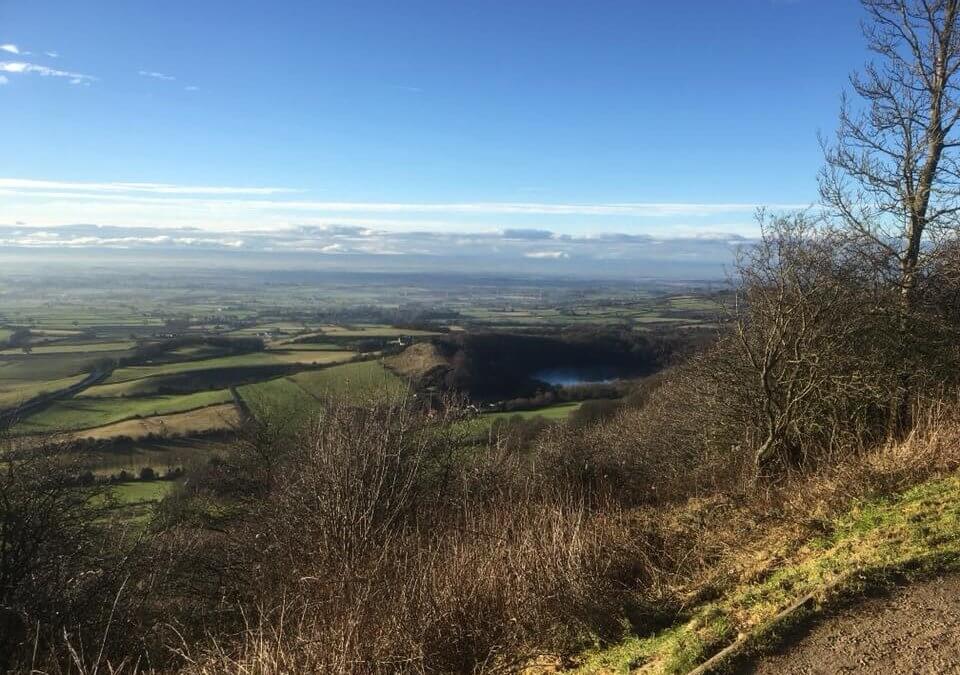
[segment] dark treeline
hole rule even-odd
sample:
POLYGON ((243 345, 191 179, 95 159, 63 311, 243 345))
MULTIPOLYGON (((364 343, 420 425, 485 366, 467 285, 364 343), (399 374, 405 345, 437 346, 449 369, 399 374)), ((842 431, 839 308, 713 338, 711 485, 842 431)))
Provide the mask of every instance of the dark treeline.
POLYGON ((527 335, 508 333, 457 334, 434 340, 434 344, 451 365, 448 371, 434 374, 445 387, 465 392, 478 399, 526 398, 535 396, 553 388, 531 378, 538 371, 558 367, 615 367, 626 377, 638 377, 654 373, 699 347, 710 337, 697 332, 654 333, 648 334, 597 327, 571 329, 558 335, 527 335))

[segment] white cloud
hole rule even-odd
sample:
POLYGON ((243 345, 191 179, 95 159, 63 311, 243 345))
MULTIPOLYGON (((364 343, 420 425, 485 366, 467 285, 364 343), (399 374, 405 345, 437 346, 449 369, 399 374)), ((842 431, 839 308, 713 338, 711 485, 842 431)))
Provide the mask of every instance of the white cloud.
POLYGON ((172 81, 176 80, 176 77, 166 74, 154 71, 149 71, 141 70, 137 73, 142 76, 166 81, 172 81))
POLYGON ((187 91, 191 91, 191 92, 195 91, 199 91, 200 87, 193 85, 189 85, 184 88, 187 91))
MULTIPOLYGON (((707 216, 730 213, 751 213, 762 204, 732 203, 640 203, 584 204, 508 203, 489 202, 485 203, 416 203, 299 201, 295 202, 275 202, 269 205, 279 208, 312 209, 331 212, 404 213, 443 213, 473 215, 615 216, 648 217, 683 216, 707 216)), ((804 208, 808 205, 768 204, 769 208, 778 210, 804 208)))
POLYGON ((651 256, 659 239, 734 245, 736 236, 755 237, 757 228, 753 218, 755 203, 648 202, 580 203, 515 202, 336 202, 307 198, 294 188, 266 186, 204 185, 152 182, 92 182, 0 177, 0 223, 22 221, 46 228, 75 222, 119 226, 176 228, 190 226, 202 231, 219 233, 299 231, 298 237, 336 240, 298 244, 288 237, 282 247, 319 249, 340 242, 347 250, 323 252, 358 253, 363 238, 378 239, 381 233, 390 233, 390 245, 377 252, 420 252, 423 232, 432 237, 424 251, 436 246, 488 251, 497 246, 514 250, 513 261, 526 253, 546 266, 569 255, 571 265, 579 265, 601 248, 608 257, 625 248, 645 249, 651 256))
POLYGON ((524 254, 524 257, 534 259, 547 259, 554 260, 567 259, 570 257, 568 253, 561 251, 532 251, 524 254))
MULTIPOLYGON (((289 188, 257 187, 189 186, 159 183, 131 183, 125 182, 91 183, 25 179, 0 178, 0 189, 22 190, 24 195, 57 197, 53 194, 40 195, 40 190, 66 190, 84 193, 84 197, 118 201, 143 200, 144 205, 176 204, 258 211, 296 211, 326 213, 391 214, 408 214, 412 213, 472 216, 559 217, 572 216, 646 218, 713 217, 728 214, 744 214, 750 217, 758 207, 764 205, 773 210, 787 210, 805 208, 810 205, 762 203, 675 203, 669 202, 583 203, 470 202, 440 203, 376 202, 351 202, 300 200, 221 200, 216 202, 166 198, 162 201, 122 195, 121 193, 152 193, 166 195, 255 195, 260 196, 300 192, 289 188), (109 197, 101 193, 117 193, 109 197)), ((513 236, 542 236, 538 228, 507 228, 513 236)))
POLYGON ((4 75, 0 75, 0 85, 5 85, 9 83, 9 79, 5 76, 4 75))
POLYGON ((19 55, 20 51, 18 47, 14 44, 7 43, 0 45, 0 50, 13 54, 19 55))
MULTIPOLYGON (((10 216, 4 213, 4 200, 0 200, 0 246, 52 249, 124 249, 156 252, 158 259, 188 249, 223 254, 241 249, 255 254, 321 256, 336 266, 335 259, 353 259, 348 265, 370 265, 381 272, 381 263, 364 262, 365 257, 379 256, 387 266, 395 264, 405 271, 480 270, 486 274, 495 269, 517 273, 533 271, 595 276, 655 276, 662 273, 700 279, 720 276, 737 249, 752 242, 735 236, 727 241, 669 236, 658 238, 612 233, 583 241, 546 247, 534 241, 508 238, 498 231, 476 231, 461 237, 448 232, 361 230, 355 227, 332 224, 328 227, 297 226, 277 227, 262 226, 257 231, 229 229, 215 233, 192 226, 167 226, 152 224, 97 225, 87 224, 40 224, 41 217, 33 220, 33 226, 2 224, 10 216), (397 263, 385 262, 392 257, 397 263)), ((289 259, 275 257, 272 264, 287 268, 289 259)), ((155 213, 145 215, 145 222, 156 222, 155 213)), ((69 217, 85 218, 71 209, 69 217)))
POLYGON ((232 195, 264 195, 297 192, 289 188, 267 187, 192 186, 188 186, 160 183, 135 183, 119 182, 95 183, 40 180, 28 179, 0 178, 0 189, 25 190, 24 195, 36 190, 64 190, 96 193, 107 192, 105 193, 139 192, 163 194, 209 194, 232 195))
POLYGON ((72 84, 89 84, 90 82, 97 81, 98 78, 88 75, 55 69, 44 66, 26 62, 20 62, 2 61, 0 64, 0 72, 4 72, 14 74, 36 74, 46 77, 68 78, 72 84))
POLYGON ((47 57, 54 58, 59 58, 59 53, 55 51, 46 51, 48 52, 44 52, 47 57))

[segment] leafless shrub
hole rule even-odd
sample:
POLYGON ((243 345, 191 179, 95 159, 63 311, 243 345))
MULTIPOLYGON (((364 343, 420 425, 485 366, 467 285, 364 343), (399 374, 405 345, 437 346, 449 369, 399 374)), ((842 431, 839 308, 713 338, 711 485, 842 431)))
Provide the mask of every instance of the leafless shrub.
MULTIPOLYGON (((210 543, 228 573, 205 585, 233 606, 233 629, 246 635, 241 642, 218 639, 203 656, 195 648, 184 652, 198 671, 246 670, 326 670, 360 672, 399 670, 459 672, 482 668, 508 668, 547 649, 568 651, 588 634, 618 637, 630 608, 642 605, 635 593, 647 568, 638 562, 646 541, 631 518, 613 502, 600 500, 596 493, 544 478, 543 466, 516 453, 458 445, 454 409, 431 417, 400 402, 358 407, 332 402, 299 436, 275 471, 273 481, 261 500, 210 543)), ((213 634, 229 633, 223 624, 213 634)))

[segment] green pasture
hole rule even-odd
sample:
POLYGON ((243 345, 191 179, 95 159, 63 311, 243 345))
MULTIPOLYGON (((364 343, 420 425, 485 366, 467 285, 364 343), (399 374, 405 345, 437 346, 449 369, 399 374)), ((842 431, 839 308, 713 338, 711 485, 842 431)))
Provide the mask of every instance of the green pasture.
POLYGON ((394 396, 401 394, 407 390, 406 383, 387 369, 378 361, 362 361, 319 370, 299 373, 288 378, 319 399, 327 396, 335 398, 348 398, 352 400, 359 400, 381 395, 394 396))
MULTIPOLYGON (((136 344, 130 341, 118 342, 92 342, 79 343, 57 342, 32 346, 32 355, 51 354, 96 354, 100 356, 99 352, 122 351, 132 349, 136 344)), ((0 351, 0 355, 19 355, 23 353, 20 348, 9 348, 0 351)))
POLYGON ((200 370, 223 369, 242 367, 289 364, 304 365, 319 365, 345 361, 355 356, 353 351, 316 351, 310 352, 277 350, 266 352, 259 352, 208 359, 203 359, 143 366, 133 366, 116 370, 108 380, 107 384, 130 381, 153 376, 170 375, 200 370))
POLYGON ((15 430, 21 434, 44 433, 90 429, 133 418, 155 416, 187 411, 232 401, 230 390, 223 389, 184 395, 156 396, 136 398, 76 398, 57 401, 17 424, 15 430))
POLYGON ((85 354, 37 354, 17 356, 6 356, 0 357, 0 381, 14 380, 31 381, 60 379, 70 377, 91 370, 94 363, 106 353, 100 353, 93 358, 85 354))
POLYGON ((120 504, 128 505, 157 502, 167 496, 174 486, 174 482, 167 480, 153 480, 151 481, 133 481, 125 483, 119 483, 111 487, 111 494, 120 504))
POLYGON ((310 393, 287 377, 282 377, 264 382, 238 387, 237 390, 253 416, 260 420, 275 417, 294 418, 304 415, 317 408, 317 401, 310 393))
POLYGON ((343 326, 323 326, 320 333, 335 338, 387 338, 405 336, 425 336, 436 335, 437 332, 399 328, 383 325, 365 324, 367 325, 343 326))
POLYGON ((85 373, 73 376, 54 380, 41 380, 37 381, 23 380, 0 380, 0 408, 9 408, 42 395, 64 390, 86 378, 85 373))
POLYGON ((563 402, 535 409, 505 412, 484 413, 481 417, 493 421, 497 419, 507 419, 518 417, 525 419, 529 419, 540 417, 552 421, 564 420, 571 414, 580 407, 582 402, 563 402))

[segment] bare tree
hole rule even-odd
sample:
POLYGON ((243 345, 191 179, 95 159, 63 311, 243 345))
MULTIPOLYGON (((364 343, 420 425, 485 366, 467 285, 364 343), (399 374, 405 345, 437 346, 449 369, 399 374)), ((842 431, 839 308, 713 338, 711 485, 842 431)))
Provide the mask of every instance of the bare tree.
POLYGON ((873 300, 864 285, 863 267, 855 264, 845 234, 822 226, 803 214, 773 218, 760 217, 762 237, 755 247, 741 251, 737 263, 737 293, 729 315, 731 331, 706 369, 725 382, 723 409, 739 420, 747 446, 753 449, 757 471, 774 461, 803 462, 810 447, 835 445, 854 408, 864 409, 877 396, 878 384, 870 373, 884 373, 873 354, 878 334, 885 332, 869 308, 873 300))
POLYGON ((819 179, 822 201, 841 218, 841 222, 861 239, 862 250, 872 256, 875 266, 898 293, 904 317, 914 308, 918 274, 925 263, 925 240, 957 229, 960 206, 960 164, 955 150, 960 144, 955 126, 960 116, 960 92, 956 76, 960 65, 960 0, 861 0, 869 19, 862 25, 869 47, 877 58, 851 79, 852 88, 863 105, 854 105, 844 96, 835 143, 825 146, 826 166, 819 179))

